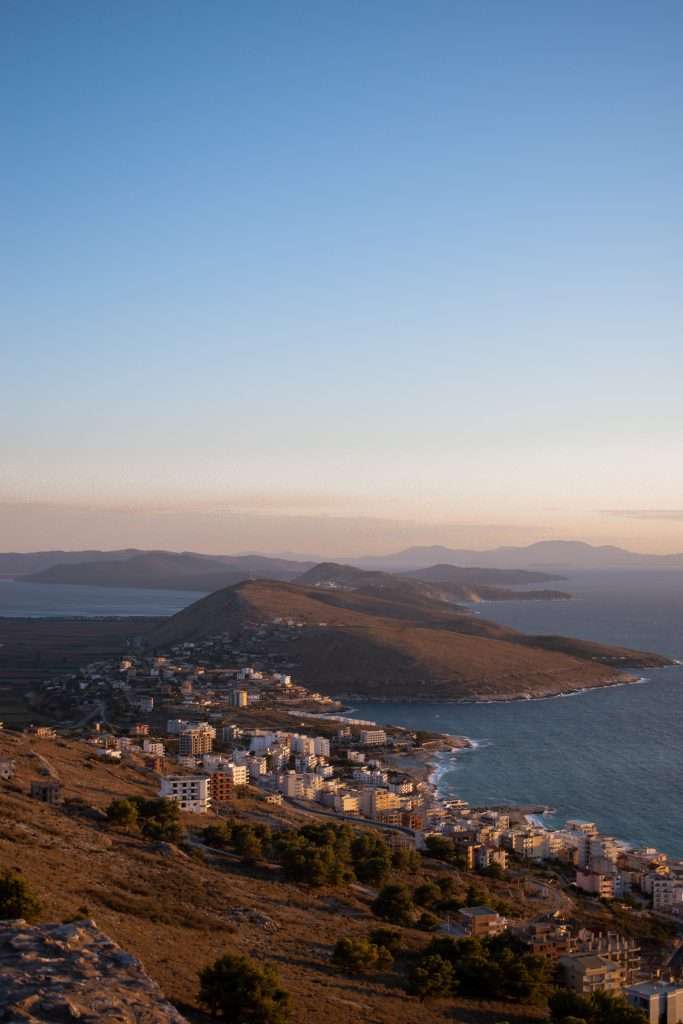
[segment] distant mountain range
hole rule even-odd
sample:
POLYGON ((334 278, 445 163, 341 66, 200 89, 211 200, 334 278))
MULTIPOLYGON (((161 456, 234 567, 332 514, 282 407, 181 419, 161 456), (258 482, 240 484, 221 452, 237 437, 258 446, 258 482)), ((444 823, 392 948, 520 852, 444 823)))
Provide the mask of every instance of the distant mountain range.
MULTIPOLYGON (((335 589, 363 589, 368 592, 404 591, 416 595, 421 594, 451 603, 506 599, 520 596, 519 592, 495 586, 496 581, 512 585, 545 582, 559 577, 516 570, 466 569, 444 565, 413 571, 406 576, 334 563, 311 564, 261 556, 210 556, 192 553, 157 552, 136 553, 124 558, 63 563, 17 577, 21 582, 170 589, 205 592, 213 592, 249 579, 267 579, 335 589)), ((520 594, 526 599, 570 597, 563 592, 526 590, 520 594)))
MULTIPOLYGON (((63 583, 212 591, 247 579, 264 578, 290 582, 315 567, 317 561, 255 554, 237 555, 208 555, 190 552, 144 551, 135 548, 110 551, 48 551, 28 553, 0 553, 0 576, 19 578, 26 582, 63 583)), ((483 551, 436 546, 414 547, 389 555, 337 559, 335 563, 318 562, 337 565, 337 583, 340 565, 363 570, 414 576, 426 582, 465 586, 490 587, 546 582, 570 571, 600 569, 683 569, 683 554, 657 555, 635 553, 615 546, 596 546, 576 541, 543 541, 524 547, 504 547, 483 551), (521 571, 532 574, 519 579, 513 574, 521 571)))
POLYGON ((423 568, 438 563, 467 567, 482 567, 506 569, 538 569, 563 572, 577 570, 628 568, 641 569, 671 568, 683 570, 683 553, 660 555, 634 553, 616 546, 595 546, 584 542, 556 540, 539 542, 523 547, 508 546, 482 551, 466 549, 451 549, 443 546, 413 547, 393 555, 338 559, 362 568, 401 571, 423 568))

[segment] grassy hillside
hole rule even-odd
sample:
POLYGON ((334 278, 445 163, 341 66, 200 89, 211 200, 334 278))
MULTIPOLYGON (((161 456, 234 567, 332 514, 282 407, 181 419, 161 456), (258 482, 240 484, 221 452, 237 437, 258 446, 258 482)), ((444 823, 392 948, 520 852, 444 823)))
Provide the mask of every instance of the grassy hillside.
MULTIPOLYGON (((225 633, 236 639, 262 624, 271 624, 277 619, 292 619, 304 624, 296 639, 283 641, 283 648, 295 663, 297 677, 305 684, 327 693, 377 697, 454 699, 458 698, 540 696, 627 679, 615 667, 668 664, 667 659, 561 638, 531 638, 408 590, 383 590, 379 593, 311 588, 267 581, 243 583, 205 597, 152 630, 146 638, 148 645, 163 647, 172 643, 225 633)), ((277 630, 269 649, 277 648, 277 630)))

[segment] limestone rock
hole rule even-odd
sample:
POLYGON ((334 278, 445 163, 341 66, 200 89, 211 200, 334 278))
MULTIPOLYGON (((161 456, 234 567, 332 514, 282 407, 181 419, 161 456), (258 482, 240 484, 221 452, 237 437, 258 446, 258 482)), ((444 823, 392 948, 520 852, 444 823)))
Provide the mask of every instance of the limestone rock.
POLYGON ((65 924, 47 924, 31 927, 24 920, 0 922, 0 1020, 9 1024, 40 1024, 79 1021, 83 1024, 106 1022, 113 1024, 186 1024, 186 1020, 163 997, 157 985, 144 971, 139 961, 123 950, 99 929, 93 920, 82 920, 65 924))

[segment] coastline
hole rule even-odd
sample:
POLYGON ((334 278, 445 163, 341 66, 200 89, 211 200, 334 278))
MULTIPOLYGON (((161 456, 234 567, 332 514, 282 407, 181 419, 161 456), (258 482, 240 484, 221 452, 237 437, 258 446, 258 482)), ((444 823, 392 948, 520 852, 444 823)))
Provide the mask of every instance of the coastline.
MULTIPOLYGON (((576 688, 543 692, 536 695, 521 692, 515 695, 499 696, 482 694, 469 697, 446 697, 436 694, 430 696, 410 697, 395 697, 371 696, 356 694, 338 694, 335 699, 345 703, 364 704, 447 704, 460 705, 506 703, 514 703, 532 701, 542 701, 569 697, 609 688, 638 685, 648 681, 648 675, 626 677, 622 675, 620 678, 576 688)), ((671 665, 655 666, 649 671, 658 671, 681 664, 672 660, 671 665)))

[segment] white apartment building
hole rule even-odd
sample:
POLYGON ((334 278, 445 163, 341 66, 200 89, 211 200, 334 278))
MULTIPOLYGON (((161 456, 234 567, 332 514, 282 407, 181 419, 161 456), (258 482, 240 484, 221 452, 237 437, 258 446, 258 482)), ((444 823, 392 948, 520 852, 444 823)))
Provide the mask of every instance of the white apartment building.
POLYGON ((179 803, 181 810, 201 814, 207 813, 210 808, 209 779, 205 776, 170 775, 161 778, 159 795, 164 798, 172 799, 179 803))
POLYGON ((387 742, 386 732, 381 729, 364 729, 360 731, 360 743, 363 745, 383 745, 387 742))
POLYGON ((327 738, 318 736, 314 738, 314 753, 319 756, 330 757, 330 742, 327 738))
POLYGON ((165 752, 165 746, 163 742, 147 739, 143 739, 143 752, 158 756, 164 756, 165 752))
POLYGON ((303 776, 299 773, 293 771, 289 771, 278 776, 278 788, 281 793, 287 797, 291 798, 296 797, 302 797, 304 786, 303 776))

